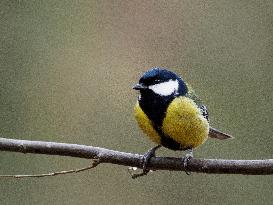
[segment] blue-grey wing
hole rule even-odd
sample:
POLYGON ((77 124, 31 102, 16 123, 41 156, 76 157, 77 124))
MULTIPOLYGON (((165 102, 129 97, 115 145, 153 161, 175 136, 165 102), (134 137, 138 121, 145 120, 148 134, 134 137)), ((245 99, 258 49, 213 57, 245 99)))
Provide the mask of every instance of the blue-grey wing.
POLYGON ((207 120, 209 123, 209 114, 207 109, 205 105, 200 105, 199 108, 200 109, 202 114, 207 120))

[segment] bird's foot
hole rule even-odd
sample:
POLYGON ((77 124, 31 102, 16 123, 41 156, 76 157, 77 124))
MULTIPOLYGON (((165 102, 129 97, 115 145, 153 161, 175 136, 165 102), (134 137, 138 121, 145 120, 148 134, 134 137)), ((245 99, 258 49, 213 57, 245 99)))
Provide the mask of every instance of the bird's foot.
POLYGON ((189 153, 186 154, 184 158, 183 156, 183 164, 185 172, 187 175, 191 175, 191 173, 192 172, 188 171, 188 165, 189 161, 193 158, 193 149, 189 149, 189 153))
POLYGON ((156 147, 151 148, 148 152, 144 154, 143 159, 143 163, 142 161, 143 167, 143 172, 147 172, 147 173, 151 170, 147 169, 147 167, 148 163, 151 158, 154 157, 155 157, 155 152, 159 147, 160 149, 161 145, 157 145, 156 147))
POLYGON ((147 167, 148 164, 150 159, 153 157, 155 157, 155 152, 159 147, 160 149, 161 145, 157 145, 156 147, 151 148, 148 152, 143 155, 142 165, 142 169, 143 169, 141 173, 136 174, 132 174, 132 178, 134 178, 134 179, 141 176, 147 175, 150 171, 147 167))

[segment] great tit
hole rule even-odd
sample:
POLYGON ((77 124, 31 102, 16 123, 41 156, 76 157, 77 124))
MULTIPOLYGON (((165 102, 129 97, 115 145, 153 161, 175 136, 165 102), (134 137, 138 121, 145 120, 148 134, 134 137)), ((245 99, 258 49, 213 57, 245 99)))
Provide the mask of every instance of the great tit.
POLYGON ((193 149, 201 145, 206 141, 208 137, 219 139, 228 139, 233 137, 209 126, 209 119, 208 111, 206 107, 188 84, 180 77, 177 74, 166 69, 158 68, 152 68, 143 74, 138 83, 132 88, 140 91, 140 94, 134 110, 135 117, 139 126, 143 131, 157 146, 151 149, 144 155, 143 172, 148 173, 147 164, 150 158, 155 155, 155 150, 162 146, 172 150, 189 150, 190 154, 187 155, 187 160, 183 162, 185 167, 188 161, 193 155, 193 149))

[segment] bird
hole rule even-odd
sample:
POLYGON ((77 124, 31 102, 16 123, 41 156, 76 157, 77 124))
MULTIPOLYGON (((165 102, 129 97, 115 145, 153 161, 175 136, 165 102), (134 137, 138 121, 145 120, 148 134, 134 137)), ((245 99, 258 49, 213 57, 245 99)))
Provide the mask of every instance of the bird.
POLYGON ((158 67, 154 67, 144 73, 137 84, 132 87, 139 92, 139 94, 137 102, 134 108, 134 114, 137 122, 142 131, 157 145, 143 155, 143 175, 148 173, 150 170, 146 168, 151 157, 155 156, 155 151, 162 146, 175 151, 187 151, 189 152, 184 159, 184 167, 187 174, 191 173, 186 171, 188 162, 193 156, 193 150, 203 144, 209 137, 219 139, 221 140, 234 138, 230 135, 222 132, 214 128, 209 125, 209 116, 207 107, 203 103, 189 84, 188 84, 177 74, 167 69, 158 67))

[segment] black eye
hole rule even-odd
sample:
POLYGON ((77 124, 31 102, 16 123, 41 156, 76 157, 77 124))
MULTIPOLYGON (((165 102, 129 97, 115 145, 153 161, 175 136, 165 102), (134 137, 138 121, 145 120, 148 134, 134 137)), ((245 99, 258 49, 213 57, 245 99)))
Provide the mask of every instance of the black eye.
POLYGON ((161 81, 159 79, 155 79, 155 80, 153 81, 157 83, 161 81))

